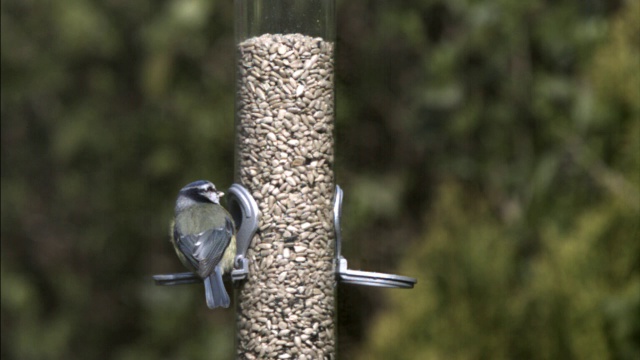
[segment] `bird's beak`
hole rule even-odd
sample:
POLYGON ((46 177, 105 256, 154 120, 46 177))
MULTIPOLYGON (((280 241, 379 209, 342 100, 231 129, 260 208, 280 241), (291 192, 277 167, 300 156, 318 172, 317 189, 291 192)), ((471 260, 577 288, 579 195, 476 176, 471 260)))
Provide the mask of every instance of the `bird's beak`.
POLYGON ((218 197, 223 197, 225 193, 221 191, 218 191, 217 193, 218 197))

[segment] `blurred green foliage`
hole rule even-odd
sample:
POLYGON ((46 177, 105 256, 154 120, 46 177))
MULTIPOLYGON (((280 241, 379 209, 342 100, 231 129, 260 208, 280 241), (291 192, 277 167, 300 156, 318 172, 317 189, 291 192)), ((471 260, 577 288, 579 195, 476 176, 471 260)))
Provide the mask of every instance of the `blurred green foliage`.
MULTIPOLYGON (((465 106, 454 109, 448 117, 447 139, 472 147, 464 166, 456 167, 459 156, 445 163, 431 209, 422 216, 426 226, 421 240, 412 245, 399 269, 421 279, 415 290, 394 292, 370 328, 368 339, 360 348, 359 359, 638 359, 640 355, 640 2, 629 2, 610 19, 571 4, 550 7, 540 14, 540 5, 519 5, 508 10, 509 3, 480 5, 488 16, 507 9, 511 19, 495 17, 499 29, 508 29, 511 23, 519 29, 497 35, 488 24, 460 35, 466 37, 492 33, 497 43, 516 46, 510 49, 485 43, 477 46, 485 53, 475 61, 486 68, 479 75, 490 74, 491 62, 511 70, 493 73, 497 93, 471 95, 475 80, 457 81, 465 106), (551 21, 555 16, 565 20, 551 21)), ((484 11, 465 7, 457 10, 457 16, 479 16, 484 11)), ((455 59, 474 51, 473 46, 465 45, 455 59)), ((469 73, 458 68, 453 73, 469 73)))
MULTIPOLYGON (((351 267, 416 276, 420 283, 411 291, 339 287, 339 356, 344 359, 505 358, 603 358, 632 359, 640 357, 640 3, 636 1, 441 1, 339 1, 336 164, 339 184, 345 189, 345 252, 351 267)), ((48 2, 5 0, 1 8, 1 240, 2 312, 0 357, 10 359, 201 359, 234 357, 233 311, 207 311, 200 287, 155 288, 148 275, 182 270, 167 241, 167 227, 177 189, 189 181, 206 177, 225 189, 233 180, 234 41, 232 1, 176 0, 131 2, 79 0, 48 2)))

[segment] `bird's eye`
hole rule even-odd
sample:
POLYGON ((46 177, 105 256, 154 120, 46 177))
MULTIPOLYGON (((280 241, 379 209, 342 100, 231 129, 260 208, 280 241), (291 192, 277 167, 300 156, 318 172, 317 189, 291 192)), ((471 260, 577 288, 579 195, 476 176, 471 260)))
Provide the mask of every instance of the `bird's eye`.
POLYGON ((207 192, 212 192, 215 190, 210 186, 205 189, 207 192))

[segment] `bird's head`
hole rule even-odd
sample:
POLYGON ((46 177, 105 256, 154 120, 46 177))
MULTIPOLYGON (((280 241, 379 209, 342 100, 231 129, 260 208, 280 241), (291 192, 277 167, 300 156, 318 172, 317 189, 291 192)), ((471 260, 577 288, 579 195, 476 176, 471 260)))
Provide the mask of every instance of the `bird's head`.
POLYGON ((210 203, 219 204, 221 196, 224 196, 224 192, 218 191, 212 182, 204 180, 199 180, 186 185, 180 190, 176 204, 176 210, 180 210, 199 203, 210 203))

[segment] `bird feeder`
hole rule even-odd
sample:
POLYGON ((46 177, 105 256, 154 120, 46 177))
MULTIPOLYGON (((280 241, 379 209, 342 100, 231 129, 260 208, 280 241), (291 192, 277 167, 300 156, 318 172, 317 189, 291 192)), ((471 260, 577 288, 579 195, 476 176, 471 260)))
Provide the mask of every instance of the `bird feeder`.
MULTIPOLYGON (((238 288, 235 298, 237 317, 237 359, 334 359, 336 355, 336 283, 388 287, 411 288, 417 280, 403 276, 348 270, 346 259, 340 255, 341 241, 340 222, 343 191, 335 184, 334 152, 335 87, 334 82, 335 36, 335 0, 235 0, 236 51, 235 184, 229 189, 228 207, 238 228, 236 264, 231 277, 238 288)), ((187 273, 155 276, 156 282, 162 285, 175 285, 202 281, 187 273)))
POLYGON ((332 211, 335 185, 334 166, 334 55, 335 17, 334 0, 236 0, 236 182, 247 188, 257 203, 261 216, 259 228, 248 249, 249 269, 247 279, 237 292, 237 356, 242 359, 263 358, 287 358, 312 359, 335 358, 335 241, 332 211))

